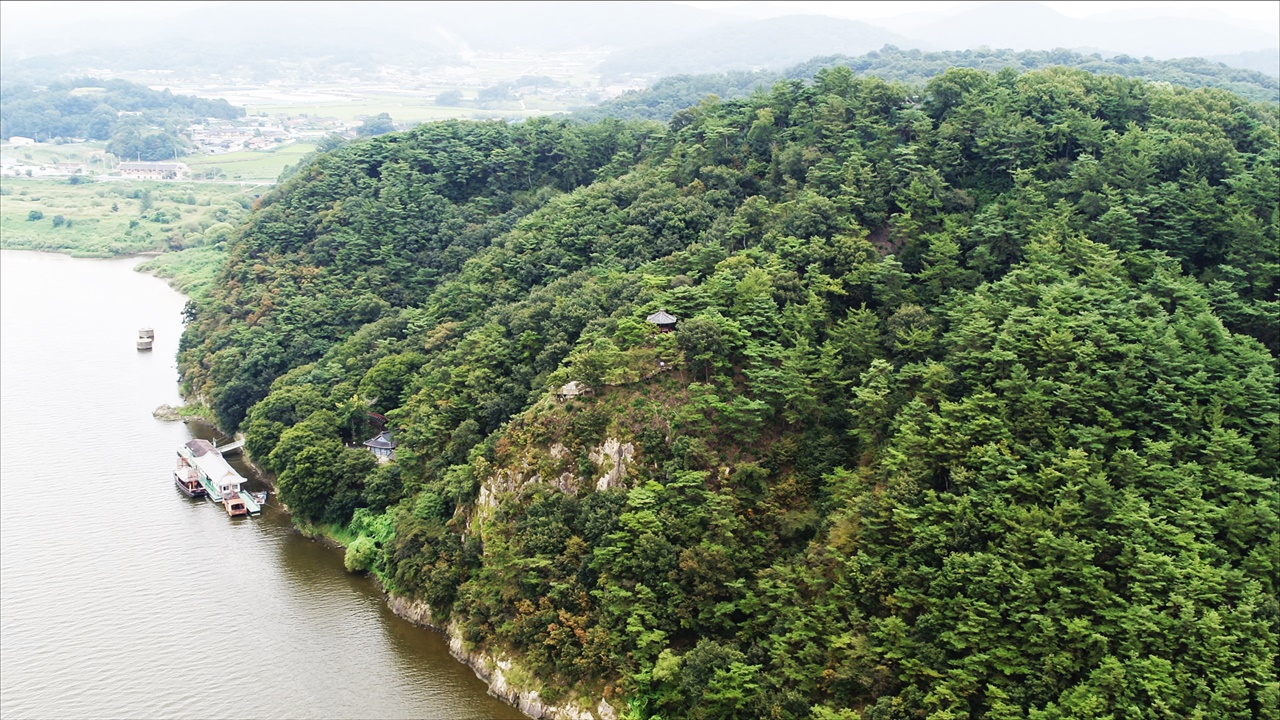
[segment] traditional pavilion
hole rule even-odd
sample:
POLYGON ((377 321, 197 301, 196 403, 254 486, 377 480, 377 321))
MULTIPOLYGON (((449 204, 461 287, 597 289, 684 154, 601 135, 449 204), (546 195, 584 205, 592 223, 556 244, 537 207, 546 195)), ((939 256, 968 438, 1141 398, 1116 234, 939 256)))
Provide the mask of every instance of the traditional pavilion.
POLYGON ((674 330, 678 320, 675 316, 668 314, 664 309, 646 317, 646 321, 657 326, 661 332, 669 332, 674 330))

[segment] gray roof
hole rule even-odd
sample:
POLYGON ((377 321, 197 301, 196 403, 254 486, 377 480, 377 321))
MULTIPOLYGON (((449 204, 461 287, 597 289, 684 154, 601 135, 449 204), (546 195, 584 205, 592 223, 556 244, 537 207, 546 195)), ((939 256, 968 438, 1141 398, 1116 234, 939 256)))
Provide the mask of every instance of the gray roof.
POLYGON ((207 440, 201 439, 192 439, 186 443, 186 447, 191 451, 194 456, 199 457, 215 449, 214 445, 207 440))
POLYGON ((397 445, 392 438, 391 431, 383 431, 377 436, 362 443, 368 447, 378 449, 395 449, 397 445))
POLYGON ((670 324, 674 324, 679 320, 674 316, 670 315, 663 310, 660 311, 651 315, 646 318, 647 322, 660 325, 670 324))

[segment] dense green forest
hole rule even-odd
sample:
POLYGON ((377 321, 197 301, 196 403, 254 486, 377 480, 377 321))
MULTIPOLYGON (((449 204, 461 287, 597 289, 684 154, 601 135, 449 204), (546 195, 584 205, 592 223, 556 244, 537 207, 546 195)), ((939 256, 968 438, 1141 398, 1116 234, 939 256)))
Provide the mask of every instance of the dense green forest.
POLYGON ((15 135, 43 141, 77 138, 109 141, 108 150, 120 157, 162 160, 174 157, 175 149, 186 146, 180 131, 190 124, 207 118, 234 119, 245 114, 245 110, 220 99, 213 100, 152 90, 146 86, 122 80, 81 79, 57 81, 43 87, 23 84, 5 84, 0 90, 0 137, 6 140, 15 135))
POLYGON ((1277 718, 1277 597, 1280 305, 1280 113, 1220 89, 1180 87, 1065 68, 944 71, 920 87, 867 78, 839 65, 730 101, 705 100, 665 122, 440 123, 348 144, 319 157, 268 195, 233 239, 215 289, 190 306, 179 360, 186 391, 209 402, 227 429, 240 429, 297 519, 349 533, 348 568, 374 572, 391 591, 424 601, 472 647, 513 658, 550 700, 607 698, 624 716, 642 718, 1277 718), (399 442, 394 462, 379 464, 358 444, 376 432, 368 413, 385 414, 399 442), (662 308, 681 319, 665 333, 644 319, 662 308), (572 379, 595 392, 564 400, 555 391, 572 379))
POLYGON ((588 120, 607 117, 640 119, 667 120, 675 112, 695 104, 711 93, 725 100, 744 97, 759 89, 766 89, 778 80, 795 79, 811 81, 819 70, 845 65, 861 76, 873 76, 886 80, 920 85, 952 68, 970 68, 995 73, 1008 68, 1021 72, 1050 67, 1072 67, 1092 73, 1171 83, 1190 88, 1213 87, 1232 91, 1249 100, 1280 102, 1280 80, 1262 73, 1235 68, 1198 58, 1159 60, 1148 58, 1138 59, 1122 55, 1109 58, 1066 50, 1045 51, 975 50, 929 52, 887 46, 880 50, 854 57, 836 56, 815 58, 784 71, 731 72, 720 74, 678 75, 661 79, 648 89, 629 92, 618 98, 578 111, 577 116, 588 120))

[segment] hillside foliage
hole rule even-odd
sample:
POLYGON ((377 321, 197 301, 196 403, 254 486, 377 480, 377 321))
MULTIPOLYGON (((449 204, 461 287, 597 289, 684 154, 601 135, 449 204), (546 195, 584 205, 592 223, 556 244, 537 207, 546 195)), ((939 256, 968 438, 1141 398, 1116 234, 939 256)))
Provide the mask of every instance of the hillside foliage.
POLYGON ((1228 90, 1252 101, 1280 103, 1280 80, 1270 75, 1197 58, 1160 60, 1119 55, 1108 58, 1062 49, 1051 51, 988 49, 930 52, 889 46, 858 56, 838 55, 814 58, 781 71, 768 70, 676 75, 660 79, 647 89, 635 91, 574 113, 583 119, 628 118, 667 121, 675 112, 697 103, 711 93, 724 100, 741 98, 781 80, 812 80, 819 71, 839 66, 849 67, 857 76, 877 77, 887 81, 921 85, 952 68, 968 68, 994 73, 1007 69, 1022 72, 1051 67, 1069 67, 1100 75, 1113 75, 1156 82, 1164 82, 1190 88, 1209 87, 1228 90))
POLYGON ((830 67, 733 101, 706 100, 661 124, 637 122, 438 123, 349 144, 321 156, 267 196, 234 238, 215 288, 192 306, 179 360, 187 390, 208 400, 226 427, 246 430, 248 451, 276 476, 281 496, 300 520, 341 525, 362 543, 351 567, 375 572, 392 591, 424 600, 472 646, 515 658, 543 683, 543 699, 607 697, 623 714, 640 718, 938 718, 1277 717, 1277 592, 1280 304, 1278 111, 1219 89, 1178 87, 1068 69, 941 72, 921 89, 830 67), (359 444, 377 432, 369 413, 385 415, 399 444, 394 462, 379 464, 359 444), (644 318, 661 308, 681 319, 674 332, 662 332, 644 318), (595 392, 561 401, 555 391, 573 379, 595 392))
POLYGON ((81 78, 52 82, 47 87, 7 82, 0 91, 0 138, 7 140, 13 136, 30 137, 43 142, 73 138, 109 141, 107 150, 124 159, 162 160, 171 159, 187 145, 179 132, 188 125, 209 118, 234 119, 244 115, 246 111, 223 100, 173 94, 168 90, 157 91, 140 84, 118 79, 81 78))

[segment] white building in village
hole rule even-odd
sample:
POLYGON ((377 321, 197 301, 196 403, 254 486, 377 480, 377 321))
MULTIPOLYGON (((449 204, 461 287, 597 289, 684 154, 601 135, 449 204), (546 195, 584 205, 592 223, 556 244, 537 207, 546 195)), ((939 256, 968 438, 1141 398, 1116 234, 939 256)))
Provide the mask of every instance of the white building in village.
POLYGON ((131 161, 119 163, 118 170, 121 176, 130 179, 161 180, 179 180, 185 178, 189 173, 189 168, 185 163, 175 162, 162 162, 131 161))

